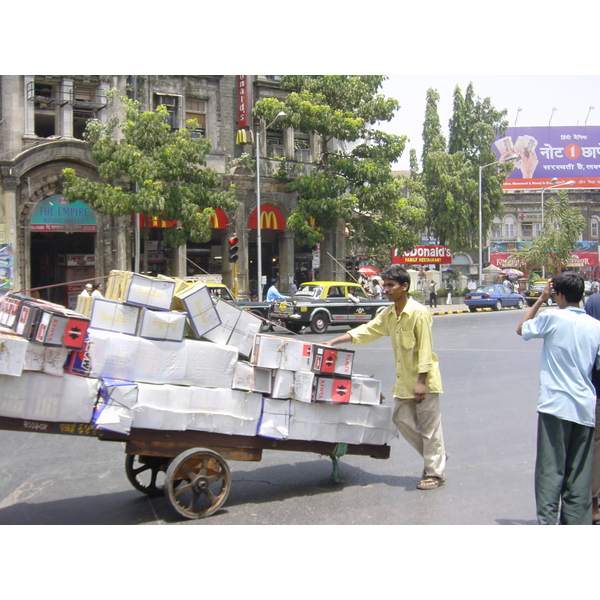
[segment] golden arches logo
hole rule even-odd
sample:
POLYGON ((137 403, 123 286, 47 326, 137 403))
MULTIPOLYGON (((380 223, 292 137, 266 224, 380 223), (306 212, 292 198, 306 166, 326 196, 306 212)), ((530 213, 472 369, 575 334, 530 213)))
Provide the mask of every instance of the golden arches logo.
POLYGON ((272 211, 261 211, 261 220, 260 225, 261 229, 272 229, 276 230, 279 229, 278 225, 278 218, 276 213, 272 211))

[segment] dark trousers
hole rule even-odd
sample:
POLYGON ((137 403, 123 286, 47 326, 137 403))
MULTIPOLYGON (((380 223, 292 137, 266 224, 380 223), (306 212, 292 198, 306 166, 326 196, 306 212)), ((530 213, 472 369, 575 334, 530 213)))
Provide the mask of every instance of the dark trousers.
POLYGON ((591 488, 593 457, 593 428, 560 419, 549 414, 539 413, 536 463, 535 470, 535 491, 538 523, 545 524, 587 525, 592 523, 591 488))

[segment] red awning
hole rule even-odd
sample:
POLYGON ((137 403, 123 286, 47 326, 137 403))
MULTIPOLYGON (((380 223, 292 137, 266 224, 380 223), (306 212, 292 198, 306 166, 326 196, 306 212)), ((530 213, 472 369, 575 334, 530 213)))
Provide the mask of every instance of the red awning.
MULTIPOLYGON (((286 219, 280 210, 271 205, 261 205, 261 229, 280 230, 285 230, 286 226, 286 219)), ((255 209, 249 216, 247 227, 250 229, 257 229, 257 210, 255 209)))

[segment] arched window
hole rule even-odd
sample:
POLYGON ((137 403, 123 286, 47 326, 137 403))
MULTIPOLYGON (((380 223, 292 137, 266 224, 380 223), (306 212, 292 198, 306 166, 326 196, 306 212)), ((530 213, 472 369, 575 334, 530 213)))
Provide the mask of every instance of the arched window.
POLYGON ((505 216, 503 225, 504 231, 504 239, 510 239, 515 238, 515 221, 514 217, 510 216, 505 216))

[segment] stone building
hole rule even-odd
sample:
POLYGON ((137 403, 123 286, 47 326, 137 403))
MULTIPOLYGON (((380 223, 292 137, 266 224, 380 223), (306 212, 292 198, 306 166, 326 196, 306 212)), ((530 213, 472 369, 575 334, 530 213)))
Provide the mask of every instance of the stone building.
MULTIPOLYGON (((274 175, 283 165, 289 173, 308 173, 317 156, 318 145, 311 135, 289 129, 265 129, 266 123, 252 120, 252 105, 264 97, 284 97, 276 76, 66 76, 0 75, 0 268, 0 286, 17 290, 40 288, 43 298, 70 305, 86 279, 102 280, 112 269, 137 270, 151 274, 182 276, 204 273, 223 274, 224 281, 245 297, 256 287, 258 250, 257 242, 260 236, 263 282, 279 276, 281 289, 285 292, 294 278, 313 278, 313 249, 297 247, 293 234, 286 229, 286 221, 297 200, 274 175), (162 229, 170 225, 153 215, 139 215, 138 223, 148 232, 146 238, 139 231, 134 217, 111 217, 96 213, 81 201, 67 205, 61 195, 62 169, 73 168, 78 175, 97 181, 98 173, 83 135, 87 120, 93 118, 106 122, 117 108, 107 92, 113 88, 138 100, 144 110, 166 105, 171 127, 184 127, 186 119, 195 118, 199 124, 196 134, 212 141, 206 165, 223 175, 224 186, 234 182, 239 203, 235 216, 216 211, 210 242, 174 249, 162 247, 162 229), (260 176, 261 224, 259 236, 257 225, 257 179, 255 171, 245 166, 244 157, 255 158, 257 130, 260 143, 260 176), (240 261, 234 265, 228 264, 227 239, 235 232, 240 240, 240 261)), ((322 244, 321 252, 343 259, 345 250, 342 226, 322 244)), ((321 267, 320 277, 346 277, 334 267, 321 267)))

